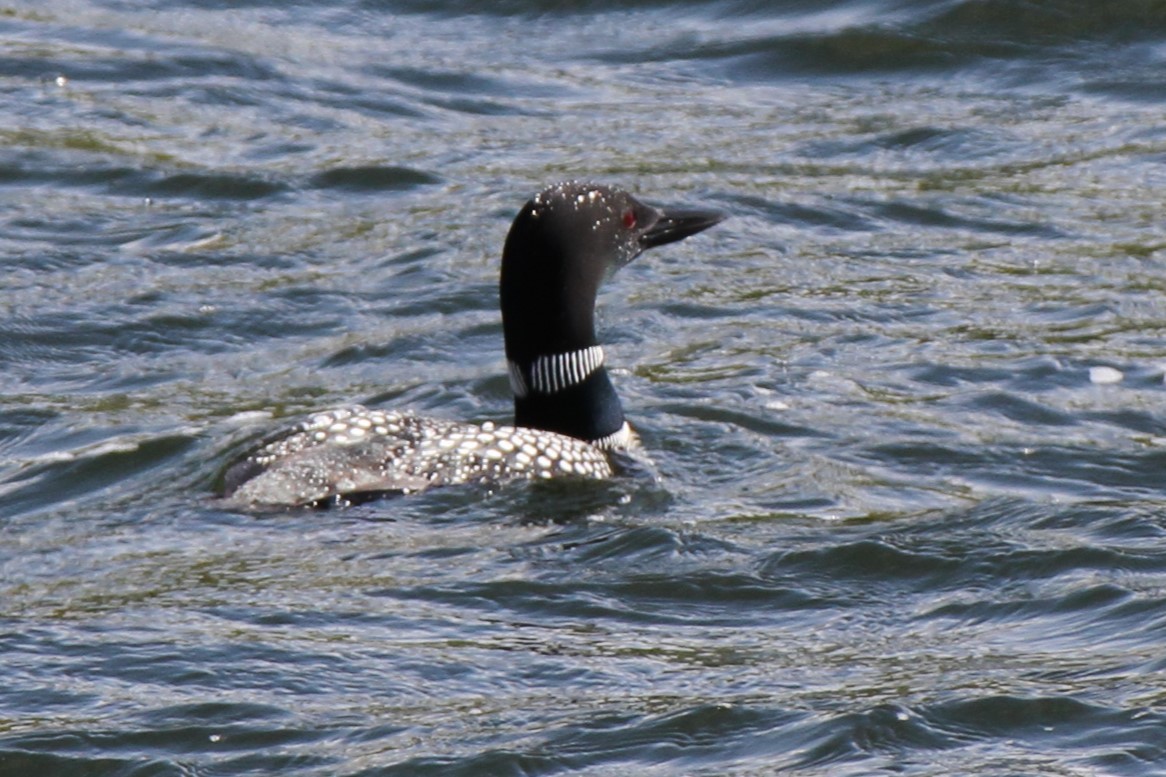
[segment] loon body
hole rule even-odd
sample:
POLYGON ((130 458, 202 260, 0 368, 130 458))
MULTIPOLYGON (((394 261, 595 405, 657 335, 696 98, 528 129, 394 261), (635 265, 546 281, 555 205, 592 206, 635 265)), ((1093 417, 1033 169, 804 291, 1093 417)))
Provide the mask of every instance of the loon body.
POLYGON ((594 308, 600 281, 646 249, 686 238, 719 222, 724 216, 711 211, 664 211, 645 205, 620 189, 571 181, 548 188, 527 202, 512 224, 503 250, 500 293, 506 356, 515 405, 515 425, 473 424, 355 406, 317 413, 264 441, 258 448, 226 469, 222 494, 236 502, 272 505, 299 505, 349 501, 389 492, 416 492, 433 486, 563 476, 606 478, 615 473, 612 455, 638 446, 604 364, 605 358, 594 332, 594 308))

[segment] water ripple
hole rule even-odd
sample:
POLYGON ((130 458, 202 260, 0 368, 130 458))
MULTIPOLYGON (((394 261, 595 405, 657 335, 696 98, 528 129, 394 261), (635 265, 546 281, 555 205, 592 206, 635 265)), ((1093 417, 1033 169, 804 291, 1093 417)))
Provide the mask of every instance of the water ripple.
POLYGON ((0 657, 0 772, 145 775, 628 774, 1149 774, 1166 761, 1161 721, 1166 547, 1162 514, 1164 322, 1162 14, 1153 2, 1098 5, 929 0, 901 4, 709 2, 421 4, 407 0, 241 4, 46 0, 0 12, 0 250, 6 258, 0 313, 0 657), (622 480, 441 491, 329 511, 230 512, 211 495, 222 464, 278 423, 310 410, 357 401, 477 420, 507 421, 512 411, 497 311, 497 257, 513 212, 544 183, 577 176, 626 185, 655 204, 719 206, 733 217, 702 237, 643 255, 602 291, 598 327, 625 408, 656 464, 622 480))

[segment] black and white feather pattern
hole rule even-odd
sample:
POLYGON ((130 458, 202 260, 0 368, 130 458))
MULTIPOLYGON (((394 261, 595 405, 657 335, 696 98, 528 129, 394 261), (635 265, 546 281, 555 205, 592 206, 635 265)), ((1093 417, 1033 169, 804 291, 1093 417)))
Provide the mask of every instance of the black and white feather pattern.
POLYGON ((605 358, 602 346, 595 345, 576 351, 540 356, 531 363, 528 377, 522 366, 512 361, 508 363, 508 367, 512 390, 518 398, 526 397, 533 391, 544 394, 552 394, 582 382, 593 372, 603 366, 605 358))
POLYGON ((543 430, 492 424, 473 424, 354 406, 317 413, 284 433, 276 435, 226 473, 225 485, 234 500, 260 504, 311 504, 338 494, 389 492, 415 493, 434 486, 470 483, 495 483, 518 479, 537 479, 568 475, 599 479, 609 477, 614 473, 606 451, 584 441, 543 430))

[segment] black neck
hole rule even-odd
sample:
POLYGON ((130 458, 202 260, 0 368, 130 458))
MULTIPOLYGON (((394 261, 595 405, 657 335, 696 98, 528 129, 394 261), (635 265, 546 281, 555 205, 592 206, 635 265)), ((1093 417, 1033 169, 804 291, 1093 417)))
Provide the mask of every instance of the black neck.
MULTIPOLYGON (((525 396, 515 396, 515 425, 555 432, 587 441, 595 441, 618 432, 623 425, 624 417, 618 396, 604 367, 599 367, 582 381, 553 393, 528 392, 525 396)), ((529 378, 531 363, 519 365, 525 374, 529 378)))
MULTIPOLYGON (((500 279, 500 299, 506 354, 509 359, 519 363, 529 362, 542 355, 569 352, 595 345, 594 312, 596 297, 607 263, 596 259, 576 237, 575 230, 564 232, 542 218, 533 217, 533 204, 528 203, 510 231, 503 254, 500 279)), ((587 237, 589 230, 580 232, 587 237)))

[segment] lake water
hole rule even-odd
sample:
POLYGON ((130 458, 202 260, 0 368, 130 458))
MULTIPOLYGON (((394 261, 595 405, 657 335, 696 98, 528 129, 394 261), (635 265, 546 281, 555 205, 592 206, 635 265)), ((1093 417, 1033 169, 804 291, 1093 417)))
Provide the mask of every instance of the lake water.
POLYGON ((1143 775, 1166 772, 1166 11, 1162 3, 982 0, 492 3, 15 0, 0 13, 0 775, 869 775, 1143 775), (511 411, 497 306, 498 255, 511 217, 544 184, 577 177, 625 186, 650 203, 720 208, 733 217, 704 235, 644 254, 601 292, 599 323, 616 384, 661 477, 444 491, 328 511, 239 512, 214 501, 214 480, 230 456, 297 414, 356 401, 453 418, 506 421, 511 411))

